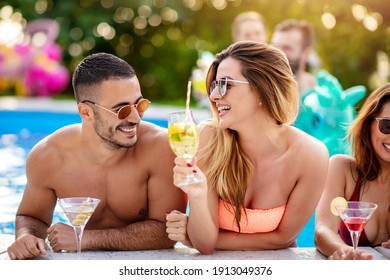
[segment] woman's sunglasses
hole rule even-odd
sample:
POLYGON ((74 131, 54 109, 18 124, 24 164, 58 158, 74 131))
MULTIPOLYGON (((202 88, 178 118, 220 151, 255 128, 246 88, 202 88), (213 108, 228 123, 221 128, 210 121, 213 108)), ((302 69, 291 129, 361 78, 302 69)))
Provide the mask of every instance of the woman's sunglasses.
POLYGON ((379 131, 383 134, 387 135, 390 134, 390 118, 375 118, 377 122, 377 126, 379 131))
POLYGON ((210 90, 210 94, 217 88, 218 88, 218 92, 217 92, 220 97, 222 97, 225 95, 226 95, 227 90, 227 86, 229 82, 240 83, 245 84, 249 84, 249 82, 248 81, 244 81, 228 79, 226 77, 219 80, 215 80, 211 83, 210 90))
POLYGON ((92 101, 88 100, 81 101, 81 103, 86 103, 88 102, 115 115, 116 115, 119 120, 122 120, 126 118, 130 115, 133 105, 138 112, 140 116, 141 115, 148 109, 151 102, 147 99, 141 99, 140 101, 135 104, 131 105, 126 105, 120 108, 116 113, 107 108, 104 107, 92 101))

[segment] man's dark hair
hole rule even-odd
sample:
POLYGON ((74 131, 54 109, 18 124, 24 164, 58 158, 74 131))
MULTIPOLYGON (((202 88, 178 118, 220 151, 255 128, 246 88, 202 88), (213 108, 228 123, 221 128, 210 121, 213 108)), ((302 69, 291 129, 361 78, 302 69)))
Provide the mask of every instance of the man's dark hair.
POLYGON ((76 101, 80 102, 84 99, 88 99, 93 92, 92 87, 98 85, 104 81, 114 79, 125 79, 134 77, 136 75, 134 69, 124 60, 114 55, 106 53, 97 53, 88 56, 80 62, 75 71, 72 78, 72 84, 76 101))

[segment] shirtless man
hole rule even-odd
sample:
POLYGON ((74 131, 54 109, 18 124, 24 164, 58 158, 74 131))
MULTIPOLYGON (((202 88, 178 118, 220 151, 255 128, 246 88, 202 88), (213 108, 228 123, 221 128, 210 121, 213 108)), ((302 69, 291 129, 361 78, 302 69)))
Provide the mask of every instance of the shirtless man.
POLYGON ((292 70, 299 87, 299 91, 302 96, 306 91, 315 87, 318 84, 314 75, 306 71, 306 65, 309 59, 310 53, 311 55, 314 36, 314 31, 311 25, 304 20, 288 19, 276 25, 272 36, 271 43, 276 47, 282 50, 286 55, 289 61, 292 70))
POLYGON ((85 58, 79 65, 74 73, 72 83, 82 123, 68 126, 58 130, 38 143, 31 151, 26 162, 27 185, 16 215, 16 241, 7 249, 10 259, 26 259, 46 254, 45 237, 54 251, 73 251, 77 248, 73 228, 62 223, 51 224, 57 198, 83 196, 99 198, 101 201, 88 223, 82 239, 82 250, 138 250, 172 248, 175 243, 170 240, 165 231, 165 213, 178 208, 185 212, 186 198, 182 191, 173 185, 174 155, 169 146, 166 129, 147 122, 140 121, 150 102, 142 96, 139 82, 133 69, 128 63, 111 54, 99 53, 85 58))

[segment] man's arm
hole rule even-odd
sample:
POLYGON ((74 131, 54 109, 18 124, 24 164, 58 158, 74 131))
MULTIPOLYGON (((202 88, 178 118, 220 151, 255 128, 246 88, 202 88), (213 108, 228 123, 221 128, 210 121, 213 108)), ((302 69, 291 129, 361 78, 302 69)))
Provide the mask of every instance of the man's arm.
POLYGON ((92 250, 102 249, 109 250, 151 250, 172 248, 176 242, 169 240, 165 231, 165 223, 160 221, 148 219, 144 221, 133 223, 125 227, 120 228, 96 230, 85 230, 82 242, 82 251, 87 249, 92 250))
POLYGON ((46 231, 51 222, 56 201, 55 193, 47 186, 46 180, 51 171, 47 169, 52 165, 46 164, 42 164, 47 158, 43 148, 44 144, 40 144, 32 150, 26 161, 26 168, 27 182, 22 199, 17 210, 15 224, 15 242, 8 248, 8 252, 11 259, 23 259, 30 258, 46 253, 45 245, 46 231))

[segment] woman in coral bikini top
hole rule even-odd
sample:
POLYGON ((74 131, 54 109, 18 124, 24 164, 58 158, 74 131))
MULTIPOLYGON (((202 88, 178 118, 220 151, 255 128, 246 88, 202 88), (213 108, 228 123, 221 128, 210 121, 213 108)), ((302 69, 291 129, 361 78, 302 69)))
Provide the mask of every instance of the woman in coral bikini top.
POLYGON ((358 115, 351 127, 348 135, 352 145, 353 157, 345 155, 335 155, 330 160, 328 178, 316 214, 315 244, 318 250, 331 259, 372 259, 373 256, 360 247, 354 252, 349 234, 339 217, 332 215, 330 209, 330 204, 333 198, 339 196, 352 201, 363 201, 376 203, 378 207, 366 225, 360 237, 358 246, 362 247, 366 246, 373 247, 382 246, 390 249, 390 136, 390 82, 370 94, 360 110, 358 115))
POLYGON ((214 249, 235 250, 262 250, 286 248, 295 244, 295 239, 313 214, 322 192, 325 183, 328 164, 328 151, 323 143, 292 126, 298 111, 299 97, 298 89, 286 57, 283 52, 267 44, 246 41, 233 44, 217 55, 209 70, 206 81, 213 118, 201 125, 200 148, 197 156, 199 161, 188 162, 179 158, 175 158, 174 181, 177 186, 189 172, 200 178, 204 178, 204 182, 182 187, 189 200, 189 216, 173 211, 167 215, 167 230, 169 238, 191 245, 204 254, 211 254, 214 249))

